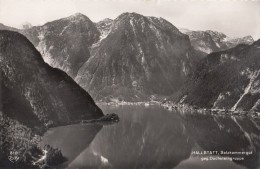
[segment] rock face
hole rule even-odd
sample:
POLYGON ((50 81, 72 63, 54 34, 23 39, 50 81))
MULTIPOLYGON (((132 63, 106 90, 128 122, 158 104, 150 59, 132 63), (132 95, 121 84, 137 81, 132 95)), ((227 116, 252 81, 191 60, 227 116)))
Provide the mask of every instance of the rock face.
MULTIPOLYGON (((78 82, 85 90, 90 91, 92 95, 99 98, 103 98, 111 95, 113 96, 127 98, 132 100, 145 99, 147 95, 158 94, 168 95, 178 90, 191 71, 193 64, 199 59, 195 55, 190 43, 187 35, 180 33, 177 28, 167 21, 161 18, 147 17, 134 13, 124 13, 114 20, 109 19, 105 19, 95 24, 90 21, 87 17, 81 14, 76 14, 69 17, 47 23, 44 25, 21 30, 16 30, 25 35, 41 53, 45 62, 53 67, 58 68, 64 71, 78 82)), ((6 26, 0 29, 10 29, 6 26)))
POLYGON ((213 40, 216 44, 216 46, 220 48, 220 50, 222 50, 234 47, 239 44, 251 44, 255 41, 254 40, 251 36, 247 36, 240 38, 233 38, 229 37, 226 35, 220 32, 208 30, 207 31, 205 31, 211 35, 213 40))
POLYGON ((151 95, 169 95, 176 92, 183 84, 187 77, 193 72, 193 68, 195 64, 201 57, 213 52, 224 50, 235 46, 241 43, 251 44, 253 41, 252 37, 248 37, 232 39, 222 33, 211 31, 198 31, 182 30, 186 35, 182 34, 177 28, 167 21, 161 18, 147 17, 134 13, 124 13, 114 20, 106 19, 94 24, 90 19, 79 13, 69 17, 50 22, 44 25, 21 30, 16 29, 2 25, 0 25, 0 29, 4 29, 17 31, 25 35, 41 53, 45 62, 53 67, 58 68, 64 71, 93 96, 98 100, 102 98, 113 98, 137 101, 147 99, 151 95))
POLYGON ((260 39, 251 45, 239 45, 228 50, 210 54, 200 62, 193 77, 186 84, 182 90, 181 90, 170 99, 177 103, 184 103, 200 107, 211 108, 222 108, 234 110, 249 110, 260 111, 260 43, 260 39))
POLYGON ((88 48, 90 46, 99 39, 99 32, 93 22, 88 18, 84 15, 78 13, 69 17, 47 23, 45 25, 37 27, 33 27, 30 29, 23 30, 22 32, 36 47, 41 53, 44 59, 44 61, 53 67, 58 68, 64 71, 73 78, 83 63, 87 61, 90 55, 88 48))
POLYGON ((106 38, 110 31, 111 27, 113 23, 113 20, 108 18, 105 19, 97 23, 96 22, 96 26, 100 33, 100 41, 105 38, 106 38))
POLYGON ((191 43, 195 50, 196 50, 205 56, 210 53, 225 50, 236 46, 239 44, 251 44, 255 41, 254 40, 251 36, 247 36, 240 38, 231 38, 220 32, 208 30, 206 31, 193 31, 185 29, 180 29, 180 31, 189 36, 191 43))
POLYGON ((45 62, 55 68, 58 68, 64 71, 73 78, 76 76, 77 72, 82 65, 87 61, 90 56, 90 52, 88 48, 95 42, 100 38, 100 33, 95 25, 89 18, 82 14, 78 13, 73 15, 66 18, 61 19, 46 23, 42 26, 28 27, 25 29, 17 29, 0 24, 0 30, 10 30, 19 32, 27 37, 41 53, 45 62))
POLYGON ((67 124, 77 120, 98 118, 103 115, 102 111, 97 107, 88 93, 81 88, 65 73, 55 68, 53 68, 43 61, 42 57, 29 40, 19 33, 8 31, 0 31, 0 43, 1 83, 2 91, 1 95, 2 101, 2 113, 13 119, 18 121, 23 124, 30 127, 41 126, 47 127, 67 124))
POLYGON ((187 35, 182 34, 177 28, 167 21, 161 18, 147 17, 134 13, 125 13, 117 17, 114 21, 102 22, 97 24, 101 33, 106 35, 96 43, 91 46, 91 56, 87 62, 80 68, 75 79, 78 84, 88 91, 100 94, 96 96, 106 96, 110 95, 117 96, 123 95, 127 97, 138 99, 140 93, 145 94, 168 94, 177 91, 190 72, 193 64, 198 59, 194 54, 187 35))
POLYGON ((77 13, 69 17, 49 22, 42 26, 28 27, 25 29, 17 29, 0 24, 0 30, 10 30, 19 32, 26 36, 42 54, 44 61, 53 67, 58 68, 64 71, 72 77, 75 77, 79 68, 89 59, 90 55, 89 47, 94 43, 98 41, 100 34, 96 26, 89 18, 82 14, 77 13))

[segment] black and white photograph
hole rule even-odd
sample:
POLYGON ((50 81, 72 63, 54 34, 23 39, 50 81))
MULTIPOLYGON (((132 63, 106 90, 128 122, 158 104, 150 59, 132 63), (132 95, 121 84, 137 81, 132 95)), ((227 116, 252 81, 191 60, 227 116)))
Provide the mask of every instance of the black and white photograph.
POLYGON ((0 169, 260 169, 260 0, 255 0, 0 0, 0 169))

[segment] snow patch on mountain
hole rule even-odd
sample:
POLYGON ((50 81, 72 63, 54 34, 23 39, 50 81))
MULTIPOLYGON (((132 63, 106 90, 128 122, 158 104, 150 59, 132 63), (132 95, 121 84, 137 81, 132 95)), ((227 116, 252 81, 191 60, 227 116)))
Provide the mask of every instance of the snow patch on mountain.
POLYGON ((99 40, 90 47, 91 49, 99 46, 102 41, 107 38, 107 37, 111 32, 111 28, 113 25, 113 20, 108 18, 105 19, 97 23, 96 22, 96 26, 98 30, 100 33, 100 35, 99 40))
POLYGON ((136 29, 134 25, 134 19, 135 18, 131 17, 129 22, 130 22, 131 27, 132 25, 132 29, 133 31, 135 36, 137 36, 136 29))
POLYGON ((191 41, 192 46, 197 50, 202 52, 203 53, 208 54, 210 53, 228 49, 236 46, 239 44, 252 44, 254 41, 255 40, 251 37, 253 36, 247 36, 239 38, 235 38, 229 37, 223 33, 215 31, 210 30, 204 31, 193 31, 186 29, 182 28, 178 29, 183 33, 188 35, 191 41))

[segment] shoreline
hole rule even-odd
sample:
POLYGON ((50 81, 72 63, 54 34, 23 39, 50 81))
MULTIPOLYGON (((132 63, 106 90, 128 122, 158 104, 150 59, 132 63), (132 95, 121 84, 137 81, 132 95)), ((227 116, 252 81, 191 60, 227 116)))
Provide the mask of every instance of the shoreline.
POLYGON ((97 100, 96 104, 99 105, 117 106, 132 105, 142 105, 147 107, 155 105, 159 105, 161 107, 166 109, 170 111, 178 111, 182 114, 187 114, 187 112, 191 112, 189 113, 193 114, 197 113, 198 114, 209 115, 213 115, 226 116, 224 115, 233 116, 245 116, 256 117, 260 117, 260 112, 254 111, 235 110, 227 109, 213 109, 201 108, 197 108, 197 107, 185 104, 164 103, 158 101, 154 101, 134 102, 127 102, 123 101, 119 102, 98 102, 97 100))
POLYGON ((135 102, 127 102, 123 101, 119 102, 107 102, 109 103, 105 102, 101 102, 97 101, 96 104, 99 105, 107 105, 116 106, 131 105, 140 105, 149 106, 156 105, 160 105, 160 102, 158 101, 151 101, 135 102))
POLYGON ((178 111, 182 114, 189 112, 192 114, 196 113, 198 114, 209 115, 213 115, 226 116, 224 115, 233 116, 245 116, 256 117, 260 117, 260 112, 254 111, 235 110, 227 109, 216 109, 198 108, 190 105, 184 104, 164 103, 162 103, 161 106, 170 111, 178 111))

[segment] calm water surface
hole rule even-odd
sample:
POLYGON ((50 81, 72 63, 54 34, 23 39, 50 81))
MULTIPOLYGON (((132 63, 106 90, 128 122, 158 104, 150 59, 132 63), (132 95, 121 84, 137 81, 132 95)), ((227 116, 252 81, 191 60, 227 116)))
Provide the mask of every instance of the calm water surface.
MULTIPOLYGON (((170 112, 158 106, 109 106, 99 105, 105 114, 112 113, 118 114, 120 118, 120 122, 116 124, 103 126, 97 125, 76 125, 54 128, 48 131, 44 136, 42 144, 49 144, 62 150, 62 152, 69 160, 59 168, 79 169, 98 168, 133 169, 168 169, 172 168, 181 169, 231 169, 254 168, 259 168, 260 164, 259 152, 260 142, 260 130, 258 120, 250 118, 226 117, 217 117, 201 115, 193 115, 189 113, 186 115, 181 115, 177 112, 170 112), (192 155, 190 154, 196 150, 201 151, 228 151, 235 152, 239 151, 252 152, 252 155, 224 155, 228 157, 242 157, 245 159, 239 161, 217 160, 201 161, 202 157, 210 157, 211 155, 192 155)), ((213 155, 211 157, 225 157, 222 155, 213 155)))

